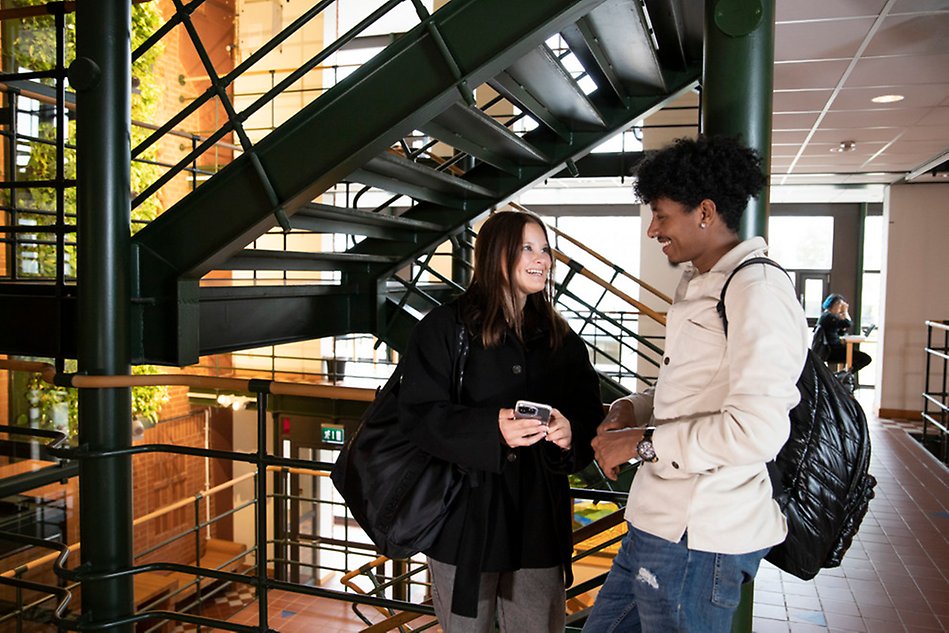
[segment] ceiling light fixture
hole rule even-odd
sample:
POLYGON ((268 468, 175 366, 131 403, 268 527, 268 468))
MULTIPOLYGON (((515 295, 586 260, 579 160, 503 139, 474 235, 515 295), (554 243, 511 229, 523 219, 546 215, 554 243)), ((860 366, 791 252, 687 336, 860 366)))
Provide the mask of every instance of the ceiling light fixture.
POLYGON ((903 95, 893 94, 885 94, 887 95, 882 95, 872 98, 871 101, 875 103, 892 103, 901 101, 905 98, 903 95))
POLYGON ((831 152, 843 152, 854 151, 856 144, 856 142, 852 140, 845 141, 841 141, 838 146, 830 149, 831 152))

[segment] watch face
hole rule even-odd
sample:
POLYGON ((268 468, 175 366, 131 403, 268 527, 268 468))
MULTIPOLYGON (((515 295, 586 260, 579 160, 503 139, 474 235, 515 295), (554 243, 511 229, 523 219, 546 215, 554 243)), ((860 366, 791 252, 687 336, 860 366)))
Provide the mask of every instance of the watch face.
POLYGON ((658 459, 653 445, 651 441, 644 439, 637 444, 637 451, 641 460, 648 462, 656 462, 658 459))

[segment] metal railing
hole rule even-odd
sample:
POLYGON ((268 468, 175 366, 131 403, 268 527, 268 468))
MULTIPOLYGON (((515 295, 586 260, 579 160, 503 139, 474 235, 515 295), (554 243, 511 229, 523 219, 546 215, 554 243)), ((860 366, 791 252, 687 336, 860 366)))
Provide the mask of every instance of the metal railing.
POLYGON ((925 446, 929 438, 929 430, 934 431, 939 448, 939 457, 944 462, 949 462, 949 390, 947 386, 949 382, 949 321, 926 321, 927 333, 927 341, 925 349, 926 361, 925 366, 922 419, 923 417, 922 441, 925 446))
MULTIPOLYGON (((83 446, 69 447, 63 432, 17 427, 1 427, 0 431, 49 439, 47 451, 59 459, 82 460, 148 453, 167 453, 246 463, 256 467, 255 472, 201 492, 194 498, 181 500, 135 519, 134 525, 141 525, 188 505, 194 506, 194 525, 137 554, 135 560, 151 555, 181 538, 195 538, 195 565, 166 562, 142 563, 104 575, 84 565, 69 570, 65 561, 81 544, 64 545, 14 534, 1 535, 25 544, 56 549, 54 554, 38 558, 0 576, 0 583, 23 590, 43 592, 52 597, 27 606, 33 607, 53 599, 57 602, 50 617, 56 626, 78 631, 101 630, 139 622, 174 621, 234 631, 259 631, 269 629, 268 591, 280 590, 368 606, 381 613, 432 615, 431 605, 419 604, 418 594, 412 591, 413 580, 404 574, 413 568, 412 577, 419 572, 418 564, 393 562, 391 576, 382 579, 369 591, 343 591, 287 580, 290 569, 311 568, 310 582, 316 581, 315 570, 344 572, 348 566, 334 567, 298 554, 303 549, 353 553, 367 561, 373 558, 371 545, 344 534, 341 540, 321 533, 318 526, 309 534, 300 528, 300 513, 288 512, 289 505, 309 503, 343 507, 341 501, 295 492, 292 477, 325 478, 332 466, 331 462, 283 457, 267 451, 267 418, 268 396, 279 394, 369 400, 374 396, 371 390, 186 375, 99 376, 58 374, 51 364, 0 360, 1 369, 39 372, 48 382, 80 388, 112 388, 122 385, 176 384, 254 393, 257 398, 257 450, 253 452, 226 451, 168 444, 141 444, 125 449, 92 453, 83 446), (126 577, 152 572, 171 572, 193 576, 197 605, 209 595, 202 591, 202 582, 237 583, 253 587, 257 591, 258 626, 242 625, 196 614, 157 608, 188 589, 187 585, 153 603, 156 608, 141 608, 129 616, 90 628, 82 619, 72 616, 68 610, 72 590, 80 583, 126 577), (236 556, 254 555, 255 561, 247 573, 226 570, 229 561, 217 569, 201 566, 201 531, 235 512, 253 507, 255 518, 255 544, 236 556), (202 518, 201 503, 251 477, 254 481, 254 496, 240 506, 210 518, 202 518), (45 585, 16 577, 51 562, 64 587, 45 585), (275 511, 274 538, 268 538, 267 500, 283 510, 275 511), (270 544, 275 548, 272 558, 266 554, 270 544), (271 484, 263 472, 273 473, 271 484), (267 574, 272 565, 276 578, 267 574)), ((622 503, 626 494, 586 489, 572 489, 573 497, 622 503)), ((602 548, 590 548, 586 555, 594 554, 602 548)), ((589 528, 577 533, 587 535, 589 528)))

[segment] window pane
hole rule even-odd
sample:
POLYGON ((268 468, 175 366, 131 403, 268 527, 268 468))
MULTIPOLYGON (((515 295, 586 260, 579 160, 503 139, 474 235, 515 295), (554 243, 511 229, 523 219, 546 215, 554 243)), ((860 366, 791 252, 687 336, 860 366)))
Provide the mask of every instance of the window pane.
POLYGON ((883 216, 868 216, 865 220, 864 261, 864 270, 880 271, 882 268, 882 247, 883 241, 882 237, 883 221, 883 216))
POLYGON ((880 279, 881 275, 878 273, 864 273, 863 278, 861 314, 861 330, 863 331, 872 325, 879 326, 880 290, 880 279))
POLYGON ((793 216, 776 216, 769 219, 769 255, 787 268, 827 270, 832 268, 833 248, 833 217, 793 216))
POLYGON ((818 318, 821 313, 821 305, 823 298, 823 280, 815 278, 804 279, 804 307, 806 318, 818 318))

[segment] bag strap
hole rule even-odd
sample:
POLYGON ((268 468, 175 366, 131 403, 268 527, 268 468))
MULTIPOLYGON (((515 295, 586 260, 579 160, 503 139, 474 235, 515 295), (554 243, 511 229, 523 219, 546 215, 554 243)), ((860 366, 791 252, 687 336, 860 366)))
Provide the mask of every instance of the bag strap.
POLYGON ((459 320, 455 343, 455 355, 453 371, 454 380, 453 383, 453 394, 456 405, 461 402, 462 390, 465 368, 470 346, 469 338, 466 326, 463 321, 459 320))
MULTIPOLYGON (((722 289, 716 308, 722 320, 726 339, 728 334, 728 321, 725 308, 725 300, 726 292, 731 281, 737 272, 746 267, 756 264, 770 265, 783 271, 790 278, 788 272, 778 263, 768 257, 754 257, 740 263, 729 275, 722 289)), ((775 460, 771 460, 765 463, 772 486, 772 497, 781 503, 784 496, 783 478, 775 460)))
POLYGON ((790 281, 790 274, 779 264, 773 260, 767 257, 754 257, 740 263, 729 275, 724 284, 716 308, 719 315, 722 320, 726 339, 728 334, 728 321, 725 306, 725 298, 727 289, 735 274, 744 268, 756 264, 761 264, 773 266, 781 270, 787 275, 790 281))

